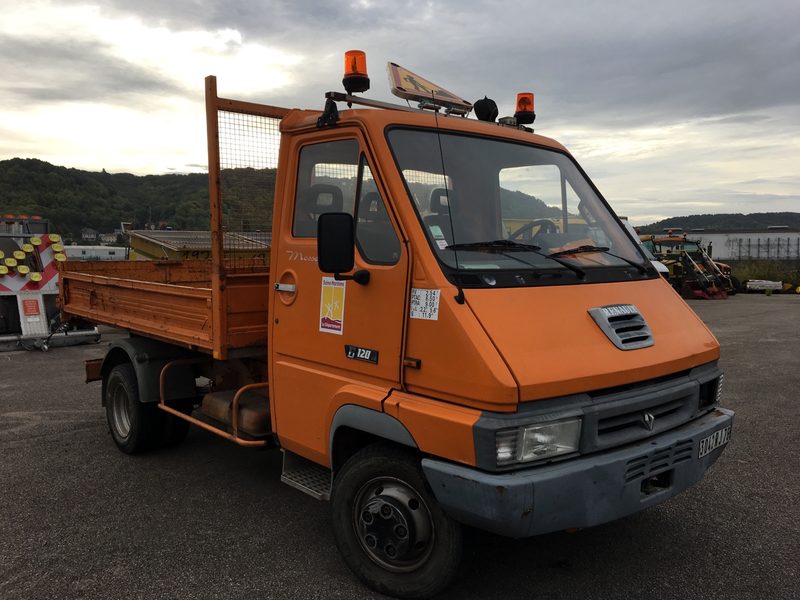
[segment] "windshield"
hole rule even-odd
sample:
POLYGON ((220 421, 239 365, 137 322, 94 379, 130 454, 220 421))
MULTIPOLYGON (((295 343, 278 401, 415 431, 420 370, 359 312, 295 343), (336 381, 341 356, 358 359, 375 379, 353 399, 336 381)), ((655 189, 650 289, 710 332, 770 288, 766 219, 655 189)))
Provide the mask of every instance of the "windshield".
POLYGON ((442 132, 396 128, 389 131, 388 138, 408 190, 432 247, 448 273, 460 282, 503 281, 525 285, 531 283, 529 277, 556 273, 571 280, 558 282, 628 280, 631 270, 641 277, 650 276, 649 264, 623 230, 576 165, 564 154, 543 148, 506 141, 442 132), (495 274, 489 277, 474 277, 488 271, 495 274))
POLYGON ((699 243, 685 240, 656 240, 656 245, 660 247, 658 252, 684 251, 691 253, 695 253, 700 252, 699 243))

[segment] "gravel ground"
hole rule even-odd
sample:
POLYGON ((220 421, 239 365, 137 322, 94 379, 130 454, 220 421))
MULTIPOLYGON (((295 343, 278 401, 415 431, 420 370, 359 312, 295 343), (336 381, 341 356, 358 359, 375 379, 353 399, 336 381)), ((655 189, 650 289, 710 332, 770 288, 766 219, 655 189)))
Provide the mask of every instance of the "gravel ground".
MULTIPOLYGON (((356 581, 339 558, 333 542, 328 507, 280 483, 280 454, 238 448, 196 428, 181 447, 130 458, 116 450, 99 403, 100 383, 83 384, 82 361, 103 354, 103 344, 32 352, 0 352, 0 598, 187 598, 379 598, 356 581)), ((443 598, 623 598, 777 598, 798 598, 800 573, 800 470, 798 426, 800 377, 800 296, 741 295, 725 301, 693 301, 691 305, 720 339, 726 379, 723 404, 737 411, 732 441, 704 481, 674 500, 632 517, 577 533, 557 533, 526 540, 509 540, 478 532, 469 532, 462 575, 443 598)), ((112 331, 104 334, 104 343, 120 333, 112 331)))

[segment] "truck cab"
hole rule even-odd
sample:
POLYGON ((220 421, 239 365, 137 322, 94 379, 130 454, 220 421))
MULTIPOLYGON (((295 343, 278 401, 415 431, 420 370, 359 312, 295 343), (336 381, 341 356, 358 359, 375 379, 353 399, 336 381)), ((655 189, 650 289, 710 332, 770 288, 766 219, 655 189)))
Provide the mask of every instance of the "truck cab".
MULTIPOLYGON (((328 93, 325 110, 285 110, 217 98, 215 79, 207 80, 213 253, 209 307, 236 301, 238 309, 214 309, 207 339, 199 348, 183 328, 181 348, 172 354, 166 329, 149 328, 145 361, 132 357, 139 394, 113 379, 114 370, 137 351, 133 342, 93 369, 95 378, 104 378, 104 403, 139 408, 148 402, 179 418, 241 441, 245 407, 262 415, 264 443, 284 451, 283 481, 331 504, 336 542, 348 567, 374 590, 402 597, 427 597, 443 589, 457 573, 464 524, 515 538, 591 526, 626 516, 667 500, 700 480, 729 440, 734 413, 719 406, 722 383, 718 341, 656 271, 577 162, 562 145, 524 126, 524 105, 518 119, 474 120, 436 100, 417 109, 371 102, 351 94, 328 93), (268 268, 252 286, 231 287, 243 277, 229 263, 231 230, 222 227, 225 203, 241 197, 224 182, 233 175, 227 124, 232 116, 278 120, 280 141, 271 216, 268 268), (264 347, 228 348, 213 341, 256 330, 244 323, 248 313, 263 319, 264 347), (223 364, 230 391, 211 426, 209 405, 219 406, 220 392, 193 387, 199 376, 217 382, 223 364), (157 356, 151 370, 141 365, 157 356), (252 367, 263 356, 263 371, 252 367)), ((111 431, 122 413, 109 409, 111 431)))

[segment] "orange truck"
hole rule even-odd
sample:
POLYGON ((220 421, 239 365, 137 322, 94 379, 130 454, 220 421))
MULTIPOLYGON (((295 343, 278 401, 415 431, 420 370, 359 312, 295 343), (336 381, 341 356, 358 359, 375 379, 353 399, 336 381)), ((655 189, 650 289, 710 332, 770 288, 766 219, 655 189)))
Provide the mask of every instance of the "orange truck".
POLYGON ((719 406, 722 383, 718 342, 695 314, 658 274, 573 157, 556 141, 533 133, 533 94, 522 94, 514 117, 497 118, 496 105, 487 99, 474 107, 445 90, 399 66, 388 65, 396 96, 417 101, 419 107, 395 105, 354 95, 368 88, 364 54, 348 53, 343 92, 328 92, 323 110, 291 110, 218 97, 215 77, 206 78, 212 257, 209 261, 67 262, 62 267, 61 303, 64 314, 127 329, 131 336, 111 345, 104 359, 86 362, 87 381, 102 380, 102 400, 114 442, 128 454, 180 443, 192 423, 243 446, 278 448, 283 454, 282 481, 332 505, 334 538, 347 566, 372 589, 402 598, 430 597, 445 588, 458 571, 464 525, 515 538, 596 525, 629 515, 667 500, 701 480, 729 441, 734 413, 719 406))

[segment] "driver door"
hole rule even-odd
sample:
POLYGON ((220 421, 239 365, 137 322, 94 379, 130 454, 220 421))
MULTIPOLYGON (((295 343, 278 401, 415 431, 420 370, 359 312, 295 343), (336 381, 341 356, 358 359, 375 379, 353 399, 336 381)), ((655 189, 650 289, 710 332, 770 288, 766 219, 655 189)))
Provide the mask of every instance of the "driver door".
POLYGON ((270 304, 273 326, 271 363, 273 423, 283 447, 322 463, 328 462, 328 428, 338 406, 355 402, 381 411, 381 402, 392 387, 399 387, 409 262, 407 250, 381 184, 373 174, 365 142, 357 131, 343 132, 341 137, 331 141, 329 132, 317 133, 295 140, 290 155, 296 157, 294 182, 286 192, 293 201, 283 210, 273 264, 274 280, 279 287, 270 304), (370 271, 370 281, 364 286, 351 280, 339 281, 319 271, 317 260, 316 220, 323 212, 347 212, 355 216, 356 268, 370 271))

